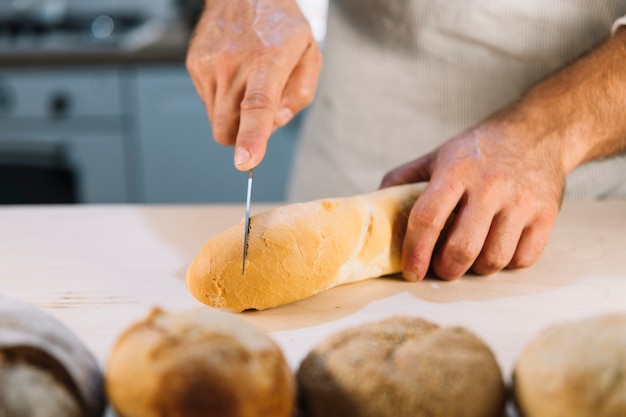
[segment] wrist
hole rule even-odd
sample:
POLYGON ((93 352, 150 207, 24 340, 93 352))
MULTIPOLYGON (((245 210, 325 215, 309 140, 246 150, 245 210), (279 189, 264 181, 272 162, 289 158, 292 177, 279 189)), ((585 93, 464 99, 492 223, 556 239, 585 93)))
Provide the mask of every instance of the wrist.
POLYGON ((529 120, 544 137, 560 144, 563 170, 568 173, 584 163, 613 155, 626 148, 626 103, 623 98, 626 94, 626 77, 623 70, 623 63, 626 59, 626 30, 618 30, 613 36, 590 53, 534 87, 520 100, 520 105, 528 115, 529 120))
POLYGON ((562 70, 531 88, 520 100, 501 113, 498 117, 509 125, 515 127, 528 140, 543 142, 558 154, 561 168, 566 175, 585 162, 610 156, 626 149, 626 74, 623 70, 623 63, 626 59, 626 30, 618 30, 610 39, 590 53, 562 70))
POLYGON ((523 159, 529 163, 540 162, 543 166, 548 167, 559 177, 564 178, 571 170, 572 150, 566 146, 561 133, 556 127, 556 125, 545 111, 526 100, 520 100, 497 113, 478 126, 480 130, 486 133, 488 137, 509 142, 509 146, 514 147, 516 158, 523 159))
POLYGON ((543 91, 543 86, 539 85, 528 92, 517 105, 517 120, 523 120, 526 127, 526 140, 536 141, 538 147, 542 147, 551 150, 549 154, 564 176, 586 161, 588 155, 592 145, 588 139, 594 134, 592 125, 586 113, 577 108, 576 100, 566 94, 554 94, 550 92, 543 91))

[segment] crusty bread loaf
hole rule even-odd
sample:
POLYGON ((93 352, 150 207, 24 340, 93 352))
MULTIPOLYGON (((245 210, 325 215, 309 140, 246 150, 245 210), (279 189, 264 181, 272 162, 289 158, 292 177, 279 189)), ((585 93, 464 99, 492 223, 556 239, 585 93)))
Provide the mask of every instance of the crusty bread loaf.
POLYGON ((513 381, 515 401, 523 417, 609 417, 626 416, 626 314, 615 313, 555 324, 547 328, 526 346, 519 358, 515 368, 513 381))
POLYGON ((470 331, 460 327, 441 327, 421 319, 412 317, 392 317, 380 322, 368 323, 336 333, 320 343, 304 358, 297 372, 300 400, 301 415, 308 417, 385 417, 412 416, 449 417, 455 416, 474 417, 501 417, 504 405, 505 391, 501 371, 490 348, 470 331))
POLYGON ((104 413, 106 404, 103 386, 102 372, 96 358, 80 338, 61 322, 43 310, 31 304, 0 296, 0 416, 30 416, 101 417, 104 413))
POLYGON ((108 397, 118 416, 123 417, 292 417, 296 395, 294 376, 278 346, 262 332, 233 314, 213 309, 202 308, 178 313, 166 312, 157 308, 145 319, 128 328, 118 339, 110 354, 105 377, 108 397))
POLYGON ((423 185, 411 184, 384 189, 368 194, 349 197, 325 199, 274 208, 251 217, 245 276, 242 275, 243 221, 206 242, 192 262, 187 274, 187 288, 200 301, 211 306, 237 311, 249 309, 265 309, 302 299, 337 285, 399 272, 401 247, 409 211, 422 190, 423 185))

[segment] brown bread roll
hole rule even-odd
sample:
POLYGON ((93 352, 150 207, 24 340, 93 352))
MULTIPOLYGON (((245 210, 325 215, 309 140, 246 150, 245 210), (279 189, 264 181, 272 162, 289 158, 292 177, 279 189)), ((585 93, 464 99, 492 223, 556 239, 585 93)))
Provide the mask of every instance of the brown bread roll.
POLYGON ((308 417, 407 417, 419 416, 440 417, 462 416, 467 417, 500 417, 504 408, 505 391, 500 368, 488 346, 470 332, 460 327, 441 327, 418 318, 393 317, 377 323, 369 323, 332 335, 313 349, 302 362, 297 373, 302 415, 308 417))
POLYGON ((131 326, 120 336, 110 354, 105 377, 107 394, 112 405, 119 417, 291 417, 294 409, 295 395, 294 377, 280 349, 268 336, 232 314, 210 309, 195 310, 179 313, 169 313, 155 308, 146 319, 131 326))
POLYGON ((626 416, 626 314, 610 314, 556 324, 547 328, 525 347, 519 358, 514 371, 513 386, 515 401, 522 417, 613 417, 626 416))
POLYGON ((0 416, 23 417, 35 416, 98 417, 103 415, 105 407, 105 400, 101 371, 96 359, 78 337, 63 324, 42 310, 32 305, 0 296, 0 416))
POLYGON ((265 309, 302 299, 338 285, 400 272, 400 255, 408 214, 423 187, 417 183, 380 190, 369 194, 340 198, 325 199, 275 208, 251 217, 245 276, 242 276, 243 222, 214 237, 205 243, 191 264, 187 274, 187 287, 198 300, 211 306, 237 311, 249 309, 265 309))

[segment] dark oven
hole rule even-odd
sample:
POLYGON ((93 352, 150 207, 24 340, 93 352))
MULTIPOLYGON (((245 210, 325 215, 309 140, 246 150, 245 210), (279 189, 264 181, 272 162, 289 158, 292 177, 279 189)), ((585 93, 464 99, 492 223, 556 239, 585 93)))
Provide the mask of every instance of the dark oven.
POLYGON ((159 35, 167 22, 175 17, 177 0, 30 0, 26 1, 0 1, 0 203, 107 203, 135 201, 137 197, 132 172, 136 163, 132 163, 132 121, 129 113, 133 97, 128 91, 128 68, 115 60, 121 57, 128 58, 133 52, 159 35))
POLYGON ((123 108, 121 95, 123 79, 116 69, 87 69, 75 70, 57 69, 40 69, 0 70, 0 203, 24 204, 29 203, 99 203, 124 202, 129 200, 128 151, 129 142, 125 134, 123 108))

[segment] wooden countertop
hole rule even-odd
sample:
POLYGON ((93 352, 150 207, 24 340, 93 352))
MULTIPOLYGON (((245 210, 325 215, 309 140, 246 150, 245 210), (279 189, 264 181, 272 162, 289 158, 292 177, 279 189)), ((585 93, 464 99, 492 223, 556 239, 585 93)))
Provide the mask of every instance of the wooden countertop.
MULTIPOLYGON (((534 266, 525 270, 506 271, 487 277, 467 276, 451 283, 429 278, 416 284, 390 278, 376 279, 335 288, 305 300, 266 311, 246 313, 241 316, 269 332, 282 347, 294 369, 313 345, 332 332, 360 322, 380 319, 397 314, 410 314, 441 324, 456 324, 465 326, 483 338, 495 352, 505 375, 509 375, 520 351, 539 330, 552 323, 612 311, 626 311, 626 202, 565 201, 546 251, 534 266)), ((134 321, 146 315, 153 305, 174 310, 202 307, 185 289, 184 278, 187 266, 205 240, 239 221, 245 211, 240 205, 157 206, 97 205, 93 206, 0 207, 0 294, 38 305, 61 320, 79 335, 103 363, 118 334, 134 321)), ((255 205, 253 214, 269 206, 255 205)))

